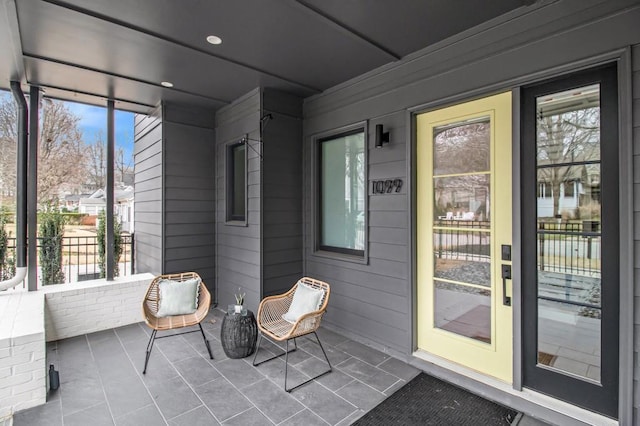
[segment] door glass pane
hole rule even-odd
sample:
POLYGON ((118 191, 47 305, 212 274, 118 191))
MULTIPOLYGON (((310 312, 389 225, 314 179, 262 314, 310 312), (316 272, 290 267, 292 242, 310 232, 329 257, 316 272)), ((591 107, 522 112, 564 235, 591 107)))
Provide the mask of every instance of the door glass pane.
POLYGON ((490 148, 490 121, 488 116, 471 121, 461 122, 434 128, 434 175, 443 175, 476 172, 485 172, 489 170, 490 162, 489 152, 490 148))
POLYGON ((490 174, 473 174, 438 178, 434 178, 434 216, 435 221, 434 225, 462 227, 485 228, 490 228, 490 174))
POLYGON ((537 99, 537 227, 538 363, 573 375, 600 382, 601 354, 601 269, 600 124, 599 85, 591 85, 567 91, 543 96, 537 99))
POLYGON ((480 289, 473 287, 448 283, 436 280, 435 285, 435 325, 439 328, 486 343, 491 343, 491 291, 487 289, 480 289))
POLYGON ((492 279, 491 272, 490 187, 490 159, 491 133, 489 116, 475 119, 434 128, 434 160, 433 196, 434 208, 433 227, 434 261, 434 324, 438 328, 486 343, 491 343, 491 293, 492 279))
POLYGON ((435 260, 434 277, 452 281, 469 283, 491 287, 490 233, 486 232, 479 232, 467 229, 434 229, 434 254, 435 260))

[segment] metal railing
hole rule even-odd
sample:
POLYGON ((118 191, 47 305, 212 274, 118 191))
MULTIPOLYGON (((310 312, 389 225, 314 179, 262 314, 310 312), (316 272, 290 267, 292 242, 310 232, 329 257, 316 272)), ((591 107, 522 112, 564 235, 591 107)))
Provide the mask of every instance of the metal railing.
MULTIPOLYGON (((64 276, 64 283, 82 281, 100 278, 99 254, 97 236, 72 236, 63 238, 62 247, 62 260, 64 276)), ((134 238, 133 234, 121 234, 121 245, 122 251, 119 259, 117 263, 118 267, 118 276, 130 275, 134 274, 134 238)), ((42 278, 40 258, 40 249, 42 245, 43 238, 38 236, 38 245, 37 249, 38 257, 38 285, 42 287, 42 278)), ((8 238, 7 250, 8 258, 15 259, 16 238, 8 238)), ((6 265, 0 265, 1 269, 6 265)))
POLYGON ((538 268, 541 271, 575 274, 588 276, 599 277, 601 269, 601 234, 599 230, 599 221, 584 221, 582 222, 538 222, 537 238, 538 268))

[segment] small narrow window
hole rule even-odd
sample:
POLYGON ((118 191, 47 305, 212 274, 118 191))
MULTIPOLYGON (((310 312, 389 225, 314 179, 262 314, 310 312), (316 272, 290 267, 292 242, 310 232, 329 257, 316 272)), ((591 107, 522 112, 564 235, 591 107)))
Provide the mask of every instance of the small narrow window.
POLYGON ((228 146, 227 157, 227 221, 246 221, 246 146, 244 142, 239 142, 228 146))
POLYGON ((317 233, 318 249, 333 252, 364 257, 366 241, 366 213, 365 150, 365 136, 364 129, 360 128, 354 131, 319 140, 318 146, 319 176, 318 213, 319 221, 317 233))

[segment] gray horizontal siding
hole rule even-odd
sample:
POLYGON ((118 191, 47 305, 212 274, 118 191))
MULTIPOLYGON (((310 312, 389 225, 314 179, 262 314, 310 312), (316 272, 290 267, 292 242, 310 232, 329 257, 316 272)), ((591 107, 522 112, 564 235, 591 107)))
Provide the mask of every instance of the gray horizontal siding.
POLYGON ((213 123, 213 116, 207 117, 207 111, 173 107, 169 105, 165 111, 164 130, 165 159, 164 166, 164 208, 163 212, 164 242, 164 273, 193 271, 198 273, 211 291, 215 294, 214 286, 216 285, 215 268, 215 133, 212 128, 201 127, 207 123, 213 123))
POLYGON ((219 305, 225 307, 229 304, 235 303, 234 294, 239 292, 238 287, 242 288, 241 292, 246 293, 246 304, 249 309, 256 310, 261 297, 260 244, 261 233, 260 220, 260 180, 261 166, 259 155, 253 150, 260 151, 260 144, 254 141, 248 142, 252 148, 247 148, 248 164, 248 201, 247 226, 240 226, 226 223, 226 149, 228 143, 234 142, 248 134, 251 139, 258 140, 260 136, 259 127, 261 112, 261 91, 256 89, 220 110, 216 114, 216 160, 215 164, 216 174, 215 182, 216 190, 216 270, 218 286, 219 305))
POLYGON ((135 207, 134 211, 135 233, 135 268, 138 273, 149 272, 155 275, 162 273, 162 130, 162 123, 159 110, 148 116, 136 114, 134 120, 134 189, 135 207))

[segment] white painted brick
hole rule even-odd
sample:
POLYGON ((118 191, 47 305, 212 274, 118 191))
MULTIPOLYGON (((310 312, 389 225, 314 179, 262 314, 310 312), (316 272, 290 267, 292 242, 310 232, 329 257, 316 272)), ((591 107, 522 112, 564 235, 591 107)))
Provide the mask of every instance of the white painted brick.
POLYGON ((11 388, 8 386, 6 386, 0 385, 0 405, 2 405, 2 401, 3 401, 11 395, 11 388))
POLYGON ((15 374, 9 377, 5 380, 3 385, 8 386, 6 387, 11 387, 27 383, 33 380, 32 374, 28 373, 23 373, 21 374, 15 374))
POLYGON ((34 390, 47 385, 45 383, 41 383, 41 381, 36 381, 34 380, 23 384, 17 385, 12 386, 12 396, 17 396, 22 395, 28 399, 33 399, 32 393, 34 390))
POLYGON ((2 349, 7 348, 11 346, 11 339, 9 338, 5 338, 7 339, 0 339, 0 349, 2 349))
POLYGON ((14 345, 11 352, 15 355, 30 352, 40 352, 44 350, 44 340, 42 335, 40 340, 22 344, 18 344, 14 345))
POLYGON ((7 366, 5 367, 0 369, 0 388, 2 388, 2 380, 7 377, 8 377, 12 374, 12 370, 11 366, 7 366))
POLYGON ((12 338, 12 346, 17 346, 29 344, 35 342, 40 342, 44 345, 44 326, 41 333, 34 334, 30 334, 26 335, 16 336, 12 338))
POLYGON ((43 369, 44 367, 44 362, 30 362, 28 363, 16 365, 13 368, 13 374, 29 373, 33 373, 43 369))
POLYGON ((5 358, 10 356, 11 352, 9 348, 7 347, 8 348, 4 348, 0 349, 0 359, 5 358))

